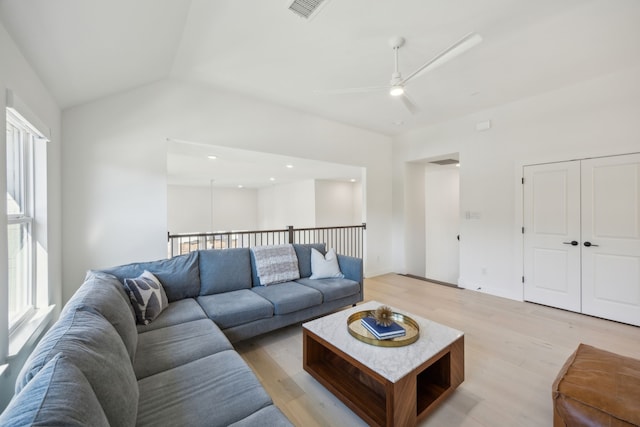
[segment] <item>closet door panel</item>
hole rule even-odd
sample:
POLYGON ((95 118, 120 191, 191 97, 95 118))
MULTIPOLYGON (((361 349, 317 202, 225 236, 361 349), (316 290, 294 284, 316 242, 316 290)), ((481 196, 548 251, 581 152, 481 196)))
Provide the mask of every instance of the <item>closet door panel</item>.
POLYGON ((580 281, 580 162, 562 162, 562 163, 528 166, 524 168, 524 277, 524 300, 575 311, 581 311, 580 281))
POLYGON ((582 309, 584 313, 632 324, 640 326, 640 154, 628 155, 586 160, 582 161, 582 309))

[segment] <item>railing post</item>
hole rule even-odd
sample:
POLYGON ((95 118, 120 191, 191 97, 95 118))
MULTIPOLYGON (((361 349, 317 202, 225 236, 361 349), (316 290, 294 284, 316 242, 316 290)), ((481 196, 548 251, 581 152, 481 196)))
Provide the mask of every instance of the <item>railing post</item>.
POLYGON ((288 232, 288 242, 289 244, 293 244, 294 242, 294 227, 292 226, 287 226, 288 232))

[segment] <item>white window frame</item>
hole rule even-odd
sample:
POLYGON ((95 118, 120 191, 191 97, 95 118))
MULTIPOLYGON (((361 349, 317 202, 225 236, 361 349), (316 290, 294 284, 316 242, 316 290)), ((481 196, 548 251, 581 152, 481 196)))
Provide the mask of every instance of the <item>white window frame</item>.
MULTIPOLYGON (((6 114, 7 128, 10 124, 21 133, 22 141, 22 164, 21 173, 24 211, 18 214, 7 214, 7 220, 8 226, 17 224, 26 225, 28 238, 27 245, 29 254, 26 290, 27 296, 27 305, 17 317, 9 320, 9 337, 17 331, 35 315, 37 298, 37 284, 35 272, 36 261, 35 240, 33 235, 34 231, 35 194, 34 179, 34 139, 43 137, 41 133, 19 114, 7 107, 6 114)), ((6 150, 6 141, 4 149, 6 150)))

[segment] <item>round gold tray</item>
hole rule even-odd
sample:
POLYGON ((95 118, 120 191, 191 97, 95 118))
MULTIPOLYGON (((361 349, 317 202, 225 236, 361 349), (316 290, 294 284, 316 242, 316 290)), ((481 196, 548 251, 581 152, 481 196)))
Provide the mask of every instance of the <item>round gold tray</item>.
POLYGON ((360 319, 373 316, 374 310, 367 310, 354 313, 347 320, 348 331, 352 336, 361 341, 372 345, 384 347, 399 347, 408 345, 414 343, 419 337, 419 326, 414 320, 404 314, 393 312, 392 317, 394 321, 404 327, 406 331, 405 336, 384 340, 378 340, 362 325, 360 319))

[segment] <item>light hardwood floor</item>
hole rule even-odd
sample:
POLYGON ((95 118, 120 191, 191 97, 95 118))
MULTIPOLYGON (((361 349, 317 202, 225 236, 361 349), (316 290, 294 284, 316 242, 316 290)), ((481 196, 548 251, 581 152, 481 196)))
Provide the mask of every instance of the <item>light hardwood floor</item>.
MULTIPOLYGON (((530 303, 519 302, 472 291, 448 287, 393 274, 365 279, 365 300, 376 300, 465 332, 465 382, 420 426, 546 426, 552 426, 551 385, 563 363, 581 342, 624 355, 640 358, 640 328, 530 303)), ((296 426, 362 426, 366 424, 302 369, 302 354, 301 325, 296 325, 237 344, 236 348, 256 373, 276 404, 296 426)))

